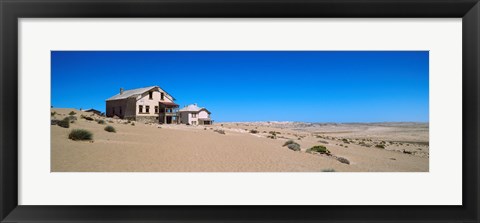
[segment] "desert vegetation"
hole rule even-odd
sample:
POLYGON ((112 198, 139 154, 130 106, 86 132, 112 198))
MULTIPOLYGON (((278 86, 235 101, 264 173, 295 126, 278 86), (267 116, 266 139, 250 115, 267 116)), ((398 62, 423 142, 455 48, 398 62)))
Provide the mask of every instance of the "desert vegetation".
POLYGON ((89 121, 94 121, 94 118, 93 118, 89 116, 81 115, 81 118, 89 121))
POLYGON ((112 126, 109 125, 105 127, 104 130, 108 132, 116 133, 116 129, 112 126))
POLYGON ((329 154, 331 153, 325 146, 321 145, 316 145, 307 150, 310 152, 314 152, 322 154, 329 154))
POLYGON ((64 128, 69 128, 70 126, 70 119, 67 117, 65 117, 65 118, 57 122, 57 125, 64 128))
POLYGON ((225 135, 226 134, 225 131, 226 130, 216 129, 215 128, 214 132, 218 132, 217 133, 225 135))
POLYGON ((68 138, 75 141, 91 140, 93 139, 93 135, 90 131, 82 129, 74 129, 69 133, 68 138))
POLYGON ((295 151, 299 151, 301 150, 300 146, 301 145, 297 143, 292 140, 287 140, 289 141, 286 141, 283 145, 284 148, 285 146, 289 149, 295 151))

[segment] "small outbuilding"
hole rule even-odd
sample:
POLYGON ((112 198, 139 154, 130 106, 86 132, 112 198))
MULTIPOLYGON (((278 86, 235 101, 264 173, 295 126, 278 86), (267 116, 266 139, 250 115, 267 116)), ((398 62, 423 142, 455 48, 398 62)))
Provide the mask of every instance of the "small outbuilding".
POLYGON ((86 112, 90 112, 100 116, 102 115, 102 112, 98 110, 91 108, 92 109, 83 110, 86 112))
POLYGON ((178 111, 180 123, 184 124, 195 125, 209 125, 213 124, 213 120, 210 118, 210 114, 211 114, 207 109, 202 107, 198 107, 197 104, 193 104, 186 106, 178 111))

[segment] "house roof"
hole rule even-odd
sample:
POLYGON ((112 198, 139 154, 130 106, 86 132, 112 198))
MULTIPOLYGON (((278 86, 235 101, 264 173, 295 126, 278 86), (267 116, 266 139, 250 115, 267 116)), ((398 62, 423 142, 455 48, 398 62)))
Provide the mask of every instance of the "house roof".
MULTIPOLYGON (((150 86, 148 87, 140 88, 128 90, 123 91, 123 93, 121 94, 119 93, 107 99, 107 101, 114 100, 124 99, 129 98, 135 98, 140 95, 141 95, 146 92, 156 88, 161 89, 159 86, 150 86)), ((166 91, 162 89, 164 92, 171 96, 171 95, 166 92, 166 91)), ((172 97, 173 101, 174 100, 176 99, 172 97)))
POLYGON ((83 111, 88 112, 99 112, 100 114, 101 111, 91 108, 83 111))
POLYGON ((189 105, 184 107, 185 108, 179 109, 179 112, 198 112, 202 110, 204 110, 208 112, 210 115, 210 113, 206 108, 202 107, 198 107, 197 104, 193 104, 189 105))

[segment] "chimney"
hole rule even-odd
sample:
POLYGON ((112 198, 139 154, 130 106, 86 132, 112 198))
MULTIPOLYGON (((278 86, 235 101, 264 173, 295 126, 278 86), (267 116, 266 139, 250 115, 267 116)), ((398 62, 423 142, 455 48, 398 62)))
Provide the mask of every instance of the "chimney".
POLYGON ((120 88, 120 95, 122 95, 124 91, 124 89, 122 88, 120 88))

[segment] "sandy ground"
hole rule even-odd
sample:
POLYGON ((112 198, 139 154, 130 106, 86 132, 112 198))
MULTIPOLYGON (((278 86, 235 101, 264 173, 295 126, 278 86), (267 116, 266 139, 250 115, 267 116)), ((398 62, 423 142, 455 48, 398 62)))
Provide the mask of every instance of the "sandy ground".
POLYGON ((368 171, 379 172, 423 172, 429 170, 428 145, 428 124, 408 123, 352 124, 318 124, 285 122, 237 123, 218 123, 212 126, 162 125, 154 124, 144 124, 135 122, 134 126, 126 121, 101 117, 73 109, 51 109, 57 113, 51 119, 63 119, 71 111, 75 111, 77 119, 69 128, 63 128, 56 125, 51 125, 51 172, 58 172, 313 172, 332 170, 339 172, 364 172, 368 171), (86 129, 93 133, 93 141, 74 141, 67 138, 72 129, 86 129), (334 156, 307 153, 305 150, 315 145, 325 145, 334 156), (294 151, 282 146, 288 139, 292 139, 301 145, 302 151, 294 151), (97 119, 104 119, 107 124, 100 124, 80 118, 82 114, 97 119), (112 133, 104 131, 105 125, 112 125, 118 132, 112 133), (343 157, 349 160, 350 164, 341 163, 333 157, 343 157), (213 130, 224 130, 226 134, 221 134, 213 130), (249 133, 254 129, 259 133, 249 133), (272 140, 272 132, 277 136, 272 140), (375 147, 383 144, 385 148, 375 147))

